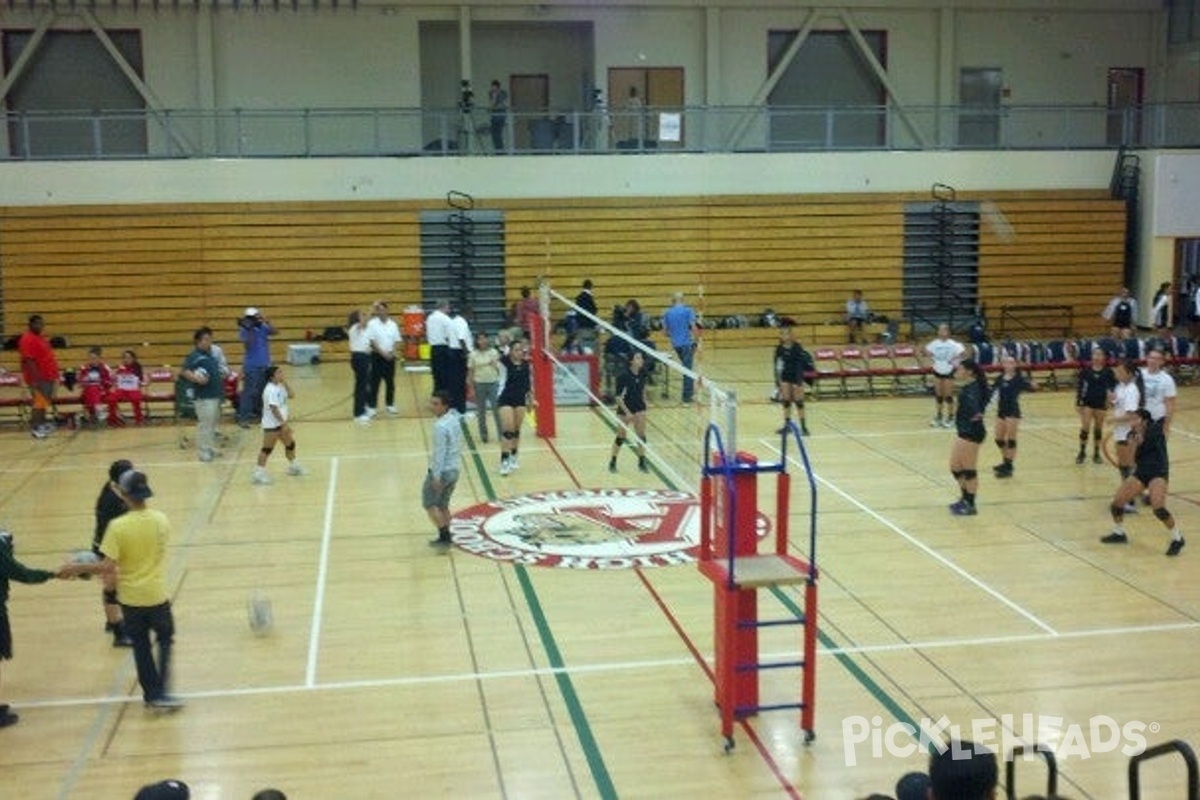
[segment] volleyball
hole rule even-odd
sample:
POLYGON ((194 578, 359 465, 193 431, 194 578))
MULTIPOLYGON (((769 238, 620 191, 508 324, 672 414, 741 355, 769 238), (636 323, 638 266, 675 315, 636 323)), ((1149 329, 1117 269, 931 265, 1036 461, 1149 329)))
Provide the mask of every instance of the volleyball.
MULTIPOLYGON (((68 560, 70 564, 85 564, 90 565, 98 563, 103 559, 91 550, 82 550, 69 553, 68 560)), ((92 574, 86 573, 77 576, 82 579, 90 579, 92 574)))
POLYGON ((205 380, 209 377, 206 369, 202 367, 199 367, 191 371, 195 377, 200 380, 205 380))
POLYGON ((273 614, 270 600, 266 596, 256 592, 249 597, 247 605, 249 627, 256 636, 266 636, 273 630, 273 614))

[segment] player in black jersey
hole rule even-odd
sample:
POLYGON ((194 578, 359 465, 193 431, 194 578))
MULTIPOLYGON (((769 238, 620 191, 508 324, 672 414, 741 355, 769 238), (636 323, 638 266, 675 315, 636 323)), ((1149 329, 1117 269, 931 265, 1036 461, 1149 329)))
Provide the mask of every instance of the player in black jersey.
POLYGON ((521 429, 526 413, 532 388, 531 370, 524 341, 513 341, 508 353, 501 357, 500 362, 503 368, 502 384, 497 403, 501 428, 501 460, 499 474, 504 477, 519 468, 518 452, 521 429))
POLYGON ((774 359, 779 387, 779 398, 783 411, 783 427, 776 432, 781 434, 785 432, 792 416, 791 409, 794 404, 796 411, 796 417, 803 435, 810 435, 805 421, 804 402, 806 373, 814 367, 810 354, 793 337, 793 330, 789 327, 781 327, 780 332, 780 341, 775 350, 774 359))
POLYGON ((983 418, 990 394, 986 376, 981 368, 974 359, 964 359, 956 365, 956 376, 960 379, 968 379, 960 389, 955 417, 956 437, 951 450, 950 469, 961 490, 960 500, 950 505, 950 511, 957 516, 976 515, 975 500, 978 486, 977 463, 979 447, 987 436, 983 418))
POLYGON ((644 354, 636 349, 630 357, 628 367, 618 378, 615 391, 615 400, 618 413, 621 419, 621 425, 617 432, 612 448, 608 468, 610 472, 616 472, 618 454, 621 447, 625 443, 630 427, 636 436, 633 447, 638 457, 638 469, 643 472, 649 472, 644 449, 646 426, 646 413, 645 390, 648 374, 644 369, 644 354))
POLYGON ((1130 440, 1136 447, 1134 472, 1122 482, 1114 496, 1110 508, 1114 526, 1113 531, 1101 538, 1101 542, 1107 544, 1124 544, 1129 541, 1123 526, 1126 505, 1145 491, 1149 492, 1150 503, 1154 514, 1171 533, 1171 541, 1166 552, 1166 556, 1177 556, 1184 546, 1185 542, 1173 516, 1165 507, 1169 478, 1169 461, 1166 438, 1162 421, 1154 421, 1150 412, 1143 408, 1138 410, 1131 420, 1130 440))
POLYGON ((1077 378, 1076 405, 1080 419, 1079 448, 1075 463, 1081 464, 1085 463, 1089 429, 1091 429, 1093 444, 1092 462, 1098 464, 1102 463, 1100 451, 1103 425, 1107 410, 1111 406, 1113 394, 1117 382, 1113 370, 1108 366, 1106 353, 1099 347, 1093 347, 1090 365, 1081 368, 1077 378))
POLYGON ((995 478, 1008 478, 1013 475, 1017 441, 1017 436, 1021 415, 1019 399, 1021 393, 1038 390, 1036 386, 1028 380, 1026 376, 1018 371, 1016 359, 1010 354, 1006 353, 1001 359, 1002 372, 995 381, 993 387, 993 396, 997 401, 997 420, 995 428, 995 443, 1001 452, 1003 462, 993 467, 995 478))

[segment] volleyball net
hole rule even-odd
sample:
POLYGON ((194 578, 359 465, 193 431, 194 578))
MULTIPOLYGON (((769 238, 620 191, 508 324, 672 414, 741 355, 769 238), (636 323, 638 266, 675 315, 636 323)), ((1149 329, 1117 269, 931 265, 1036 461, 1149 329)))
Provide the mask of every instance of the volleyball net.
MULTIPOLYGON (((555 291, 549 284, 543 284, 541 292, 541 323, 534 346, 553 366, 553 392, 545 387, 538 399, 539 421, 547 410, 556 415, 565 396, 572 395, 576 405, 582 397, 613 430, 621 425, 612 400, 618 377, 627 367, 634 352, 642 352, 648 373, 645 453, 650 463, 673 488, 698 491, 705 455, 705 434, 710 424, 716 424, 727 452, 736 452, 738 406, 736 392, 708 379, 702 372, 684 367, 663 331, 651 330, 644 320, 617 320, 617 324, 582 309, 571 299, 555 291), (594 355, 600 376, 593 386, 586 372, 576 368, 572 354, 594 355), (682 403, 682 395, 685 379, 693 382, 693 402, 682 403)), ((629 430, 630 443, 637 437, 629 430)))

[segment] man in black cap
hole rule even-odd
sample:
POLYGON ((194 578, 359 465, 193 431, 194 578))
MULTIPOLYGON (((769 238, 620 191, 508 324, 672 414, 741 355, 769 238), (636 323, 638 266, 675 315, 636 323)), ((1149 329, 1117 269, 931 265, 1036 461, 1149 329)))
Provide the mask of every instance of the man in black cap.
POLYGON ((63 569, 71 575, 116 573, 117 591, 123 614, 125 632, 131 640, 138 677, 147 707, 162 710, 173 710, 181 707, 183 702, 169 694, 169 665, 174 633, 174 622, 165 579, 166 545, 171 536, 171 526, 165 514, 146 505, 146 500, 153 495, 145 473, 132 469, 123 473, 118 480, 117 491, 128 507, 128 512, 109 522, 100 550, 103 560, 96 564, 68 564, 63 569), (159 647, 157 663, 150 639, 152 631, 159 647))
POLYGON ((174 780, 166 780, 144 786, 134 795, 134 800, 190 800, 190 790, 186 783, 174 780))

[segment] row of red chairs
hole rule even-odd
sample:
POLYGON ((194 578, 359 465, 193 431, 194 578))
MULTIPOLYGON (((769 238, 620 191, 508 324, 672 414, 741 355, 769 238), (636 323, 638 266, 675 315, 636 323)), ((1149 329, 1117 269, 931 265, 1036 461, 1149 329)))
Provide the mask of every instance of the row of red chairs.
MULTIPOLYGON (((1111 360, 1129 357, 1139 364, 1144 363, 1146 351, 1156 344, 1165 348, 1169 367, 1179 380, 1193 380, 1200 376, 1200 346, 1184 337, 1175 336, 1168 339, 1089 340, 1011 341, 967 345, 967 352, 988 372, 1000 371, 1003 353, 1013 354, 1022 370, 1053 388, 1074 386, 1078 370, 1090 363, 1092 350, 1099 347, 1111 360)), ((814 396, 885 395, 927 392, 932 382, 931 366, 923 348, 909 344, 849 346, 841 348, 818 348, 813 351, 814 369, 807 374, 814 396)))
MULTIPOLYGON (((166 404, 171 408, 170 416, 173 420, 177 415, 176 409, 175 372, 170 367, 148 368, 146 374, 147 385, 141 391, 141 401, 146 404, 147 416, 151 407, 166 404)), ((21 422, 27 421, 31 403, 29 392, 19 372, 5 371, 0 373, 0 411, 7 412, 21 422)), ((57 416, 73 416, 84 411, 82 397, 78 385, 68 388, 64 383, 56 394, 54 403, 57 416)))

